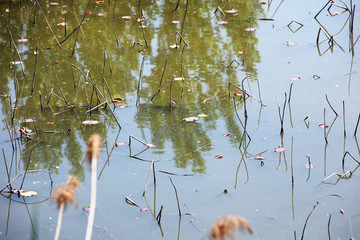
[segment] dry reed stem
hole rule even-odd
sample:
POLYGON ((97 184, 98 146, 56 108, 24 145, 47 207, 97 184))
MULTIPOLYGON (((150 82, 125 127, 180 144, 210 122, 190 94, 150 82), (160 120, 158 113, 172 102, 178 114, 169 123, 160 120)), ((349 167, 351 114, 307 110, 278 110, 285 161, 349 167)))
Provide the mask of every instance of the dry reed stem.
POLYGON ((57 224, 57 226, 54 239, 56 240, 59 239, 60 232, 63 214, 64 209, 66 208, 68 203, 74 204, 75 202, 74 194, 76 190, 76 188, 79 184, 79 180, 74 176, 70 176, 66 183, 66 184, 57 187, 54 193, 51 197, 51 198, 55 199, 57 203, 57 207, 59 208, 59 214, 57 224))
POLYGON ((100 142, 100 136, 97 134, 95 134, 91 136, 89 140, 88 147, 85 159, 87 161, 91 164, 91 192, 90 207, 86 232, 86 236, 85 238, 86 240, 90 240, 92 235, 92 231, 94 223, 95 210, 96 202, 96 186, 97 176, 96 178, 97 170, 97 165, 99 157, 101 143, 100 142))
POLYGON ((234 232, 239 230, 241 231, 245 231, 247 230, 251 235, 253 232, 251 228, 246 219, 237 216, 231 215, 228 216, 222 217, 218 219, 218 220, 213 226, 210 230, 210 239, 216 239, 223 240, 226 238, 234 239, 234 232))

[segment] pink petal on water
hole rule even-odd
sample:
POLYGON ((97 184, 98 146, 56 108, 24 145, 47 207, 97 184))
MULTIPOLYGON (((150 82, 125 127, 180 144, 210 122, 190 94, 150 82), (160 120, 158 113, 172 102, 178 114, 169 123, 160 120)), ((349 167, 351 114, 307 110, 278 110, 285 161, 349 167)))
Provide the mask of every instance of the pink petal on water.
POLYGON ((280 145, 280 146, 272 150, 275 152, 283 152, 287 150, 288 149, 284 148, 280 145))
POLYGON ((295 81, 297 81, 301 79, 299 76, 293 76, 295 77, 291 77, 290 80, 295 81))
POLYGON ((328 128, 329 126, 328 125, 320 124, 319 123, 318 127, 323 128, 328 128))
POLYGON ((180 24, 182 22, 179 20, 173 20, 172 23, 176 24, 180 24))
POLYGON ((115 147, 127 145, 127 143, 125 142, 116 142, 115 145, 115 147))
POLYGON ((224 20, 225 21, 217 21, 216 24, 221 25, 228 24, 228 21, 224 20))
POLYGON ((216 155, 215 158, 218 159, 222 159, 224 157, 221 155, 216 155))
POLYGON ((264 160, 265 158, 266 157, 262 154, 261 154, 257 156, 253 159, 258 160, 264 160))
POLYGON ((186 117, 188 118, 183 118, 183 121, 188 122, 195 121, 199 120, 199 117, 186 117))
POLYGON ((150 143, 146 143, 145 145, 150 148, 155 147, 155 144, 150 143))
POLYGON ((29 119, 23 119, 22 121, 25 123, 29 123, 36 122, 36 118, 31 118, 29 119))
POLYGON ((230 9, 232 10, 226 10, 223 12, 230 13, 236 13, 239 11, 235 9, 230 9))
POLYGON ((245 31, 252 32, 258 30, 255 28, 246 28, 245 31))

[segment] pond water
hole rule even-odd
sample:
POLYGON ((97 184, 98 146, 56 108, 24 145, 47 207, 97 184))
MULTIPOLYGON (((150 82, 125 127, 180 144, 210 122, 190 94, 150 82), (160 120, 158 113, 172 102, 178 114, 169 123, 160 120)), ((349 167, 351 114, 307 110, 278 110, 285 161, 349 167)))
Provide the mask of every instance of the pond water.
POLYGON ((329 239, 329 234, 334 239, 360 239, 359 145, 355 133, 360 110, 359 45, 359 10, 352 1, 303 1, 271 0, 262 5, 260 1, 178 1, 142 1, 62 1, 56 2, 31 0, 0 2, 0 13, 2 30, 0 34, 1 50, 1 119, 0 146, 3 150, 0 172, 0 188, 21 173, 11 184, 11 188, 38 191, 36 196, 24 197, 2 190, 0 200, 0 239, 53 239, 59 211, 51 196, 57 185, 64 183, 71 174, 77 176, 82 183, 75 195, 77 203, 65 208, 60 239, 81 239, 86 235, 87 213, 82 209, 90 204, 91 168, 83 163, 89 137, 95 133, 100 134, 102 143, 97 173, 97 197, 93 239, 206 239, 213 224, 222 216, 235 215, 246 218, 254 234, 235 232, 235 239, 303 239, 329 239), (110 103, 114 97, 122 97, 122 103, 110 103), (97 125, 84 125, 87 120, 99 121, 97 125), (283 152, 273 151, 280 145, 287 149, 283 152), (135 202, 139 207, 128 204, 126 198, 135 202), (197 121, 184 121, 189 117, 195 117, 197 121), (256 160, 261 153, 265 159, 256 160), (23 174, 26 169, 36 171, 23 174), (329 125, 324 130, 320 124, 329 125))

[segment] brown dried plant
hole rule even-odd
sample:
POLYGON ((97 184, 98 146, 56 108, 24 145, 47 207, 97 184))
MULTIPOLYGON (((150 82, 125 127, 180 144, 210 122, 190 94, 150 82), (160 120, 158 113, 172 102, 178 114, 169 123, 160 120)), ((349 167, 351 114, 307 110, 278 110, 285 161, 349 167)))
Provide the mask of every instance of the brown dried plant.
POLYGON ((68 203, 74 204, 75 202, 74 194, 76 190, 76 188, 79 184, 80 183, 78 179, 74 176, 70 176, 66 183, 62 185, 57 187, 53 195, 52 194, 52 198, 56 200, 57 204, 57 206, 59 209, 59 215, 58 219, 57 224, 54 240, 58 240, 59 238, 61 227, 63 214, 64 210, 67 206, 68 203))
POLYGON ((91 164, 94 158, 96 161, 99 157, 100 149, 101 146, 100 137, 98 134, 95 134, 91 136, 88 143, 88 146, 85 158, 86 162, 87 161, 91 164))
POLYGON ((234 233, 239 230, 241 231, 245 231, 247 230, 251 235, 253 232, 251 228, 246 219, 237 216, 231 215, 228 216, 225 216, 218 219, 218 220, 213 226, 210 230, 210 231, 209 235, 210 239, 221 240, 225 240, 223 239, 229 238, 232 240, 234 240, 234 233))
POLYGON ((52 198, 56 200, 57 204, 58 209, 63 203, 65 208, 66 207, 68 202, 69 203, 74 204, 75 202, 74 194, 76 190, 76 188, 79 184, 79 180, 74 176, 70 176, 66 183, 66 184, 57 187, 53 195, 52 194, 52 198))

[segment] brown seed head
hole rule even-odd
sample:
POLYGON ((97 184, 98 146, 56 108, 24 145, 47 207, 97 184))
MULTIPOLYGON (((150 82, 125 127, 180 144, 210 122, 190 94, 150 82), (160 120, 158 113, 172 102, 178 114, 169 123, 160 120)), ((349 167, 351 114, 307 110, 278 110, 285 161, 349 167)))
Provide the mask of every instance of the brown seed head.
POLYGON ((99 158, 100 148, 101 147, 100 136, 97 134, 95 134, 90 137, 89 141, 86 155, 85 160, 91 163, 93 159, 96 159, 96 162, 99 158))
POLYGON ((243 231, 249 231, 250 234, 254 233, 253 232, 251 228, 246 219, 245 219, 241 217, 229 215, 224 217, 219 218, 217 222, 215 223, 211 229, 209 234, 211 239, 219 240, 223 240, 226 238, 234 239, 234 232, 238 230, 243 231))
POLYGON ((58 186, 57 186, 55 191, 51 197, 51 198, 55 199, 57 203, 57 207, 60 208, 60 207, 63 203, 65 208, 66 208, 68 203, 74 204, 75 202, 74 194, 76 190, 77 185, 79 185, 79 183, 78 179, 74 176, 70 176, 66 183, 66 184, 58 186))

